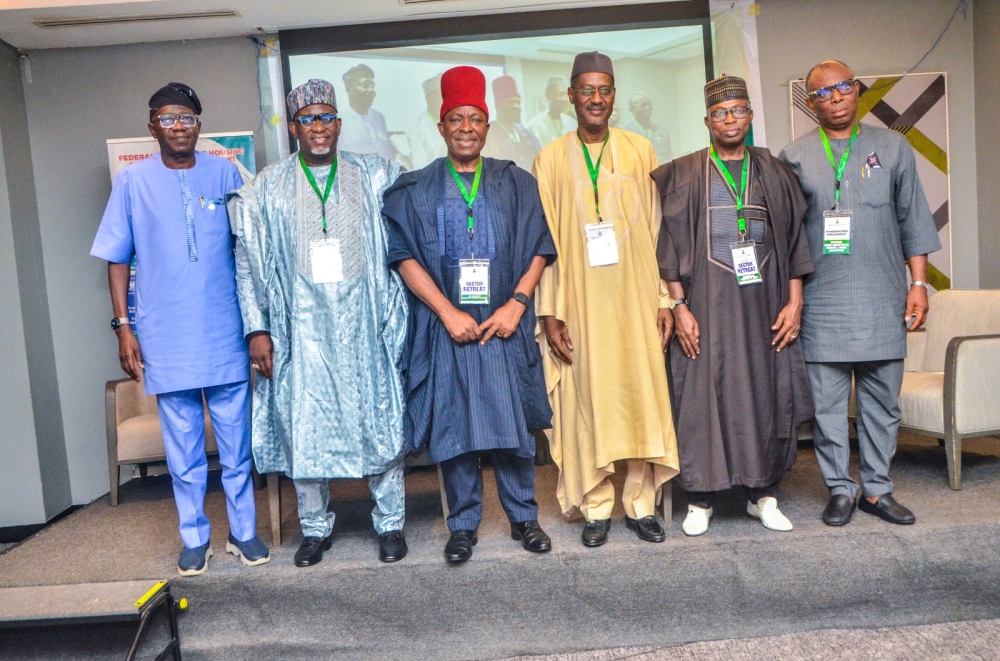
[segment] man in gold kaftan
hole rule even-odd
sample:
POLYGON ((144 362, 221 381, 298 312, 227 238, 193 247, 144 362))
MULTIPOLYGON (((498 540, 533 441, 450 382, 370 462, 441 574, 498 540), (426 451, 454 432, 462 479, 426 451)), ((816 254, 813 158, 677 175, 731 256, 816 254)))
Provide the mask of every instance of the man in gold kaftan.
POLYGON ((564 514, 578 507, 588 522, 582 534, 585 546, 599 546, 607 541, 615 495, 611 479, 615 461, 625 460, 628 470, 622 497, 627 526, 646 541, 663 541, 665 534, 654 513, 657 490, 678 472, 678 457, 663 353, 673 327, 666 287, 659 277, 655 248, 662 219, 657 192, 648 173, 658 166, 652 144, 644 137, 607 126, 614 104, 614 78, 611 60, 597 52, 581 54, 576 58, 568 94, 576 109, 579 128, 541 150, 534 167, 544 210, 560 259, 545 270, 536 295, 545 373, 553 417, 552 455, 560 471, 557 493, 564 514))

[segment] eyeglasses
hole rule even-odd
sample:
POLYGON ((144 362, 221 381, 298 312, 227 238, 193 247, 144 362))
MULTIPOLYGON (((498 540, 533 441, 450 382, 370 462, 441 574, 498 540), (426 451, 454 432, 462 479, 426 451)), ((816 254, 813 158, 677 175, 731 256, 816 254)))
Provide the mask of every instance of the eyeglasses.
POLYGON ((312 115, 305 115, 295 118, 295 121, 305 128, 311 128, 317 120, 325 127, 330 127, 338 117, 338 115, 333 113, 322 113, 324 114, 312 115))
POLYGON ((849 78, 836 83, 830 86, 819 88, 807 94, 820 102, 825 102, 832 99, 834 90, 838 91, 842 96, 847 96, 855 92, 855 88, 856 78, 849 78))
POLYGON ((192 128, 197 124, 198 120, 197 116, 192 114, 182 114, 178 115, 170 114, 162 114, 153 119, 158 122, 161 128, 168 129, 174 127, 178 121, 183 128, 192 128))
POLYGON ((721 109, 708 113, 710 118, 715 122, 724 122, 728 114, 732 114, 734 119, 742 119, 749 115, 751 110, 749 106, 739 106, 729 109, 721 109))
POLYGON ((598 88, 589 87, 579 88, 571 88, 578 94, 585 98, 592 98, 596 91, 601 97, 606 98, 613 97, 615 93, 615 87, 603 86, 598 88))

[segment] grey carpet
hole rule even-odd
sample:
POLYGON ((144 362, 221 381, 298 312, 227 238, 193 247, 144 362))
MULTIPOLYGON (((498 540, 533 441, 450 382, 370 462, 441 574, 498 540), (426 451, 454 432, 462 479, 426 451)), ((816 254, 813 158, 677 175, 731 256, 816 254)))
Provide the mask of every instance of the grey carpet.
POLYGON ((832 658, 877 659, 881 661, 907 661, 918 659, 941 661, 996 661, 1000 647, 1000 620, 980 620, 982 621, 897 627, 868 630, 827 630, 760 638, 691 643, 660 648, 636 647, 568 654, 511 658, 505 661, 757 661, 763 659, 810 661, 828 661, 832 658))
MULTIPOLYGON (((943 453, 934 440, 903 438, 894 468, 897 499, 915 509, 919 523, 910 527, 891 526, 860 512, 849 526, 833 530, 818 518, 827 498, 810 448, 782 484, 781 507, 797 526, 793 533, 773 533, 746 517, 743 502, 735 491, 719 508, 708 535, 690 540, 681 534, 683 493, 675 493, 675 513, 665 544, 642 543, 616 519, 608 545, 586 550, 579 542, 580 522, 563 522, 554 499, 555 469, 550 466, 537 470, 542 524, 553 537, 554 551, 546 556, 527 555, 512 541, 488 470, 485 491, 486 513, 473 559, 463 567, 446 567, 440 553, 448 534, 440 516, 436 472, 427 468, 407 476, 409 557, 394 566, 378 563, 366 487, 362 481, 340 481, 334 486, 335 544, 319 566, 298 570, 290 561, 299 541, 292 486, 286 483, 283 522, 286 543, 266 566, 250 570, 222 553, 226 532, 224 497, 215 477, 207 501, 216 555, 207 576, 173 581, 175 593, 192 600, 181 624, 186 659, 468 659, 568 653, 634 647, 658 649, 683 643, 793 634, 817 630, 889 627, 1000 618, 1000 440, 980 439, 966 443, 963 492, 948 490, 943 453)), ((0 556, 0 586, 172 577, 179 546, 169 483, 164 477, 126 484, 118 509, 101 499, 0 556)), ((128 630, 78 628, 47 637, 36 632, 0 633, 0 658, 111 659, 128 630)), ((269 540, 265 492, 258 493, 262 538, 269 540)))

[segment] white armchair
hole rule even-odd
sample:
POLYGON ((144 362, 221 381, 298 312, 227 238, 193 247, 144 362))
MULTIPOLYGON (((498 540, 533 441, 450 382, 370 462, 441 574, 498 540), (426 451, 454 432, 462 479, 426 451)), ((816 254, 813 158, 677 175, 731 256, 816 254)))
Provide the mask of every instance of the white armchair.
POLYGON ((945 440, 950 487, 961 490, 961 439, 1000 433, 1000 294, 1000 290, 944 290, 931 297, 926 330, 908 334, 904 377, 899 401, 902 415, 901 430, 945 440))

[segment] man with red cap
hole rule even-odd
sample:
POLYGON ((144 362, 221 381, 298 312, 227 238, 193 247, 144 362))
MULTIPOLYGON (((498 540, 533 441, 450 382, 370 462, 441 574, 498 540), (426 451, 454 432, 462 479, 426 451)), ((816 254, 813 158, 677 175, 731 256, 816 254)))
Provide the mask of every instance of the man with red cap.
POLYGON ((521 99, 515 79, 511 76, 505 75, 494 79, 492 86, 497 115, 490 126, 497 126, 499 130, 494 130, 483 151, 486 156, 514 161, 517 166, 529 170, 541 147, 537 137, 521 123, 521 99))
POLYGON ((482 513, 482 481, 478 454, 490 452, 500 499, 511 524, 511 536, 531 552, 549 551, 552 543, 537 522, 538 509, 534 496, 534 432, 550 427, 551 411, 547 401, 535 329, 533 293, 545 266, 555 260, 555 250, 547 228, 534 178, 512 162, 481 157, 489 129, 485 76, 474 67, 457 67, 443 73, 439 130, 449 153, 420 170, 402 174, 384 196, 383 212, 389 231, 388 263, 400 273, 410 292, 411 312, 407 342, 405 433, 414 450, 427 446, 429 459, 440 464, 449 508, 448 525, 452 534, 444 550, 447 562, 460 563, 470 559, 482 513))

